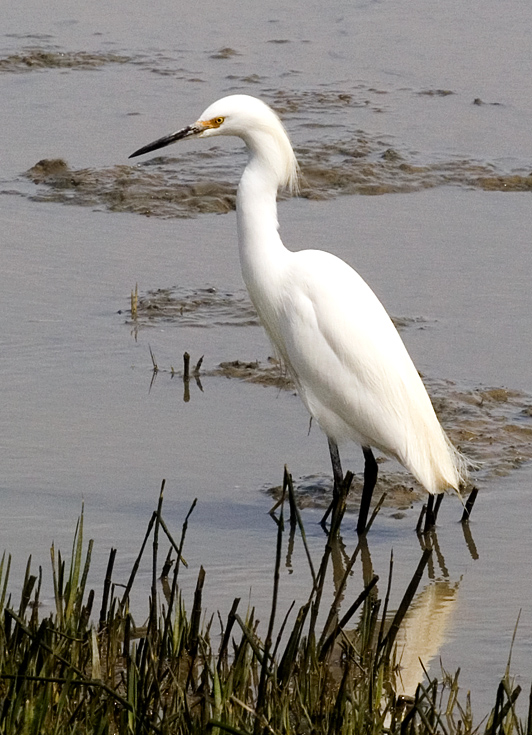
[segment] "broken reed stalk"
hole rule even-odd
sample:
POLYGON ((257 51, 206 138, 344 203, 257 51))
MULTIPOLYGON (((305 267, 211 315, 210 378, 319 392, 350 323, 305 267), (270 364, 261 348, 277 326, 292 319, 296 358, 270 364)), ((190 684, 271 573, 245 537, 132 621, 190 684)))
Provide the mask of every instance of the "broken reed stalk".
POLYGON ((183 397, 183 401, 187 404, 190 400, 190 377, 189 373, 190 369, 190 356, 188 352, 185 352, 183 356, 184 367, 183 374, 183 384, 184 388, 183 397))
POLYGON ((198 378, 200 373, 200 369, 204 359, 204 355, 202 355, 199 359, 195 366, 193 370, 193 374, 195 378, 198 378))
POLYGON ((280 512, 279 522, 277 525, 277 534, 276 555, 274 573, 274 579, 271 608, 267 633, 264 645, 264 653, 260 676, 257 698, 256 709, 256 717, 254 725, 254 735, 259 735, 264 717, 267 680, 269 672, 269 662, 273 636, 273 631, 277 609, 277 605, 279 585, 282 542, 284 527, 284 508, 285 488, 283 488, 283 495, 280 512))
POLYGON ((167 554, 161 573, 160 578, 162 580, 167 580, 173 563, 172 556, 172 547, 170 547, 167 554))
POLYGON ((135 561, 123 594, 121 604, 124 608, 129 598, 129 597, 142 557, 154 523, 156 518, 156 511, 154 511, 151 517, 138 555, 135 561))
POLYGON ((235 614, 234 619, 238 624, 243 634, 246 643, 250 648, 259 665, 262 666, 263 660, 263 653, 260 647, 258 638, 246 623, 242 619, 239 614, 235 614))
POLYGON ((401 623, 405 615, 411 604, 420 582, 425 568, 432 553, 432 549, 428 548, 423 551, 422 556, 395 615, 388 631, 381 644, 383 650, 387 658, 391 657, 395 639, 401 623))
POLYGON ((157 619, 157 601, 158 559, 158 551, 159 531, 164 490, 166 480, 162 479, 156 514, 153 538, 152 571, 151 602, 148 629, 150 633, 154 634, 156 629, 157 619))
MULTIPOLYGON (((168 607, 167 613, 164 619, 164 627, 162 635, 161 644, 164 650, 166 650, 173 622, 175 610, 174 606, 177 596, 177 583, 178 579, 180 562, 182 561, 186 567, 187 565, 182 555, 182 551, 188 528, 188 522, 191 515, 195 508, 197 501, 197 497, 193 502, 187 514, 183 523, 181 537, 179 547, 175 547, 175 543, 168 531, 165 531, 172 544, 177 550, 177 558, 174 568, 171 591, 167 601, 168 607)), ((164 660, 160 657, 158 669, 158 679, 162 676, 164 660)), ((161 514, 160 523, 164 530, 166 527, 161 514)))
POLYGON ((478 487, 473 487, 465 503, 464 509, 461 520, 463 524, 470 519, 471 513, 478 494, 478 487))
POLYGON ((290 505, 290 511, 291 513, 290 520, 292 524, 292 513, 295 517, 295 521, 299 529, 304 548, 313 582, 314 586, 316 583, 316 575, 313 564, 308 545, 305 531, 295 496, 292 477, 285 464, 284 473, 284 477, 283 484, 286 484, 290 505))
POLYGON ((111 548, 104 582, 104 586, 99 621, 100 630, 102 630, 106 623, 108 602, 112 581, 112 573, 117 550, 115 548, 111 548))
POLYGON ((284 632, 290 616, 295 606, 295 600, 293 600, 285 614, 285 615, 278 632, 276 642, 271 655, 273 661, 275 660, 277 655, 278 650, 283 638, 284 632))
MULTIPOLYGON (((162 516, 162 514, 159 519, 159 524, 165 533, 171 545, 176 552, 180 561, 184 565, 182 566, 188 567, 188 564, 186 560, 182 555, 180 549, 182 550, 183 545, 182 543, 178 546, 174 540, 171 533, 168 528, 162 516)), ((197 497, 193 502, 192 506, 187 515, 187 521, 195 506, 197 501, 197 497)))
POLYGON ((152 361, 153 370, 154 374, 158 372, 158 366, 153 352, 150 345, 148 345, 149 350, 151 359, 152 361))
POLYGON ((393 555, 393 548, 390 553, 390 560, 389 565, 388 580, 381 620, 377 642, 377 650, 381 650, 384 633, 385 624, 389 605, 393 575, 393 566, 394 562, 393 555))
POLYGON ((230 638, 236 618, 236 612, 242 598, 235 598, 233 602, 230 610, 220 646, 218 654, 218 661, 217 666, 219 672, 222 665, 226 660, 227 651, 230 638))
MULTIPOLYGON (((124 591, 121 602, 123 608, 126 604, 132 587, 148 540, 157 517, 157 511, 153 511, 141 547, 134 564, 124 591)), ((183 527, 182 535, 180 545, 177 546, 164 521, 162 514, 159 518, 159 524, 165 532, 170 542, 176 551, 177 555, 176 564, 174 570, 176 576, 181 562, 186 568, 188 565, 182 554, 186 532, 188 525, 188 520, 194 509, 197 502, 196 498, 187 514, 183 527)))
MULTIPOLYGON (((202 565, 200 566, 194 596, 193 606, 190 621, 190 653, 191 663, 193 663, 197 652, 198 642, 199 638, 202 609, 202 596, 206 573, 202 565)), ((191 664, 190 673, 192 672, 192 666, 191 664)))
POLYGON ((321 647, 319 654, 319 660, 323 661, 341 631, 343 630, 354 614, 369 596, 379 579, 379 578, 376 574, 369 583, 359 595, 344 615, 338 622, 333 630, 321 647))
POLYGON ((136 283, 135 290, 131 290, 131 315, 133 320, 136 320, 138 315, 138 283, 136 283))

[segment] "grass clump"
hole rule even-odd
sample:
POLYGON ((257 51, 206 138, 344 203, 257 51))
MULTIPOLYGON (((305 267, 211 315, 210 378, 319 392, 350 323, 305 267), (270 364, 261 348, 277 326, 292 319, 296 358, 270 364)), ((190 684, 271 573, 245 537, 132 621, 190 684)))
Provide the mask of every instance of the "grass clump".
POLYGON ((202 592, 206 573, 200 567, 190 612, 186 611, 178 581, 191 508, 184 522, 179 543, 175 542, 162 516, 163 487, 125 590, 113 582, 115 550, 111 550, 98 614, 93 610, 95 595, 86 589, 93 542, 83 551, 83 512, 78 522, 69 566, 52 546, 52 571, 55 607, 45 618, 39 616, 42 570, 35 576, 28 561, 20 602, 16 607, 8 593, 10 559, 5 554, 0 565, 0 733, 4 735, 47 734, 62 735, 230 733, 237 735, 308 735, 388 732, 392 735, 465 735, 478 732, 529 735, 532 726, 517 719, 514 706, 520 687, 513 688, 508 675, 501 683, 490 718, 475 730, 468 700, 463 708, 458 701, 458 677, 445 674, 419 687, 412 701, 395 695, 395 637, 432 551, 426 548, 395 616, 388 614, 389 588, 383 601, 377 597, 375 575, 365 580, 365 587, 341 617, 339 603, 350 572, 365 542, 361 539, 337 587, 334 601, 324 610, 324 582, 338 534, 342 510, 333 515, 320 565, 315 567, 309 553, 289 474, 285 472, 283 499, 290 500, 290 523, 285 523, 283 501, 279 507, 271 610, 264 640, 259 635, 259 625, 253 608, 240 615, 240 600, 236 598, 226 619, 212 617, 203 622, 202 592), (298 531, 304 543, 313 582, 308 598, 298 610, 292 608, 278 621, 277 596, 286 525, 291 545, 298 531), (129 608, 129 597, 139 565, 151 537, 152 581, 146 625, 137 627, 129 608), (171 547, 160 575, 159 549, 163 533, 171 547))

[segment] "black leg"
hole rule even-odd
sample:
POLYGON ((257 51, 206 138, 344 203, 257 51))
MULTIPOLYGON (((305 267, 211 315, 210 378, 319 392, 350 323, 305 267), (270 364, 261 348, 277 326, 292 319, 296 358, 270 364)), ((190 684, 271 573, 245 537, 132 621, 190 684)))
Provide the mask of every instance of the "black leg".
POLYGON ((437 520, 439 509, 445 495, 443 492, 436 495, 436 498, 434 511, 435 521, 437 520))
POLYGON ((344 477, 340 458, 338 446, 335 441, 330 438, 328 438, 329 449, 333 471, 335 493, 338 492, 343 482, 344 477))
POLYGON ((424 533, 427 533, 430 529, 434 528, 436 522, 434 512, 434 494, 429 494, 428 500, 426 505, 426 509, 424 529, 424 533))
POLYGON ((334 440, 328 437, 328 442, 333 472, 334 483, 333 494, 333 498, 326 512, 321 521, 321 525, 324 529, 327 520, 337 502, 344 477, 340 458, 338 446, 334 440))
POLYGON ((360 535, 364 533, 366 529, 368 515, 373 491, 376 483, 378 471, 378 466, 370 447, 362 447, 365 460, 364 475, 364 483, 357 527, 357 533, 360 535))
POLYGON ((435 495, 429 494, 429 498, 427 503, 425 520, 424 533, 426 533, 435 527, 440 506, 444 496, 444 493, 440 493, 435 495))
POLYGON ((463 514, 461 520, 462 523, 469 521, 470 515, 478 493, 478 488, 474 487, 473 488, 465 504, 463 514))

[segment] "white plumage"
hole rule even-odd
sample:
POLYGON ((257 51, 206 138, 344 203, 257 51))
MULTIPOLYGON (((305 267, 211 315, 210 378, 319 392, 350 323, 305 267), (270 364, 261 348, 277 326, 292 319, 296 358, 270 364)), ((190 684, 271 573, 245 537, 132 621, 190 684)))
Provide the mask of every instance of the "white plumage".
MULTIPOLYGON (((296 188, 298 176, 297 162, 287 135, 277 115, 260 100, 246 95, 233 95, 217 101, 206 110, 196 123, 136 151, 133 156, 151 151, 183 138, 231 135, 241 137, 249 151, 249 160, 238 187, 237 200, 238 239, 242 272, 249 294, 274 347, 295 381, 303 403, 328 437, 335 470, 333 450, 340 441, 351 440, 363 446, 367 467, 370 446, 397 458, 432 495, 451 489, 458 491, 466 476, 466 461, 452 445, 440 425, 421 379, 394 325, 375 294, 358 274, 342 260, 327 252, 312 250, 292 252, 285 248, 278 234, 276 195, 279 187, 296 188)), ((371 496, 376 476, 376 464, 371 488, 363 488, 371 496)), ((359 524, 359 532, 365 530, 365 517, 359 524)))

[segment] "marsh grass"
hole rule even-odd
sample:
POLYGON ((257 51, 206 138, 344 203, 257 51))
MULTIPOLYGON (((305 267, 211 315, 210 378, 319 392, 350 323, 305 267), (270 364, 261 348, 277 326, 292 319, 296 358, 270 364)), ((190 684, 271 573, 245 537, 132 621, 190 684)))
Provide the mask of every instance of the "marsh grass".
POLYGON ((525 723, 516 716, 515 703, 520 691, 506 674, 496 693, 493 711, 485 721, 475 727, 468 696, 461 705, 458 678, 442 671, 442 677, 420 684, 413 699, 395 696, 396 652, 395 639, 432 551, 428 543, 396 613, 392 617, 388 609, 393 560, 384 601, 378 598, 375 575, 367 579, 358 596, 341 616, 339 603, 350 571, 365 547, 363 536, 349 561, 331 604, 325 602, 325 582, 343 511, 334 514, 319 565, 312 562, 289 474, 285 472, 282 500, 272 514, 276 522, 276 548, 269 619, 263 634, 253 607, 242 615, 237 597, 226 619, 207 617, 201 600, 206 571, 200 568, 189 613, 178 584, 189 520, 195 501, 185 519, 178 542, 174 540, 162 514, 164 483, 126 587, 121 589, 112 581, 116 550, 111 551, 102 591, 99 615, 94 609, 95 592, 86 588, 93 544, 83 545, 83 511, 77 525, 69 564, 53 546, 51 554, 54 610, 40 619, 41 567, 35 576, 29 560, 18 606, 8 592, 10 558, 5 553, 0 564, 0 732, 4 735, 45 734, 50 735, 185 733, 231 733, 235 735, 365 733, 465 735, 471 733, 531 735, 531 717, 525 723), (277 601, 282 554, 288 533, 289 548, 297 534, 304 545, 312 580, 308 598, 297 610, 279 611, 277 601), (141 559, 151 550, 152 577, 146 626, 138 627, 130 611, 129 600, 141 559), (163 564, 158 557, 163 541, 171 547, 163 564), (286 521, 285 505, 291 510, 286 521))

